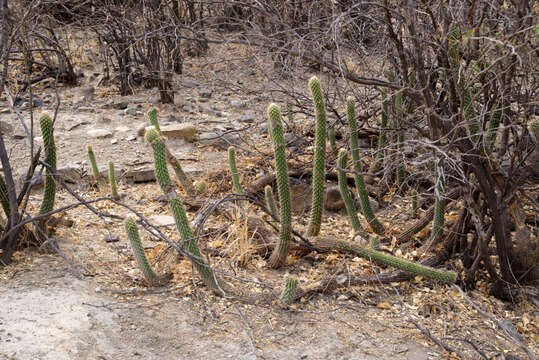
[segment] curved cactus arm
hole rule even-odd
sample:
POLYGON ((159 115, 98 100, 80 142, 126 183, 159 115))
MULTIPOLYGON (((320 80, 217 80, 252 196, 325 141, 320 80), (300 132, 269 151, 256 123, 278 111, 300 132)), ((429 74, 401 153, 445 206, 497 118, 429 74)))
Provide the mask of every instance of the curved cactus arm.
MULTIPOLYGON (((266 185, 264 191, 265 189, 265 195, 266 205, 271 213, 274 215, 277 220, 279 219, 276 205, 272 188, 270 185, 266 185)), ((277 221, 272 219, 271 223, 275 226, 279 225, 277 221)))
POLYGON ((113 198, 113 199, 117 200, 121 199, 118 193, 116 181, 115 176, 115 171, 114 164, 112 160, 109 160, 108 164, 109 172, 109 179, 111 190, 111 194, 113 198))
POLYGON ((347 163, 347 153, 344 149, 339 152, 338 168, 339 166, 338 175, 338 182, 341 195, 345 204, 346 210, 350 219, 352 227, 355 232, 362 231, 364 230, 357 216, 357 212, 355 207, 354 202, 351 196, 348 188, 346 176, 346 172, 340 169, 346 169, 347 163))
POLYGON ((105 182, 99 171, 96 160, 96 158, 91 145, 87 145, 87 149, 88 155, 92 169, 95 181, 97 182, 99 190, 103 189, 105 185, 105 182))
POLYGON ((228 149, 228 155, 229 165, 232 177, 233 185, 233 186, 235 190, 238 194, 242 194, 244 193, 239 179, 239 176, 236 164, 235 149, 232 145, 228 149))
POLYGON ((350 127, 350 146, 352 154, 353 164, 355 172, 354 177, 356 188, 360 201, 362 212, 372 230, 377 233, 380 234, 384 233, 383 225, 378 221, 370 205, 368 193, 366 189, 362 174, 363 170, 361 164, 359 154, 357 128, 357 124, 355 118, 355 106, 353 97, 349 97, 347 100, 347 115, 350 127))
POLYGON ((279 237, 279 243, 274 249, 270 257, 269 262, 270 267, 277 268, 284 264, 289 250, 291 234, 291 210, 290 189, 286 159, 285 145, 282 126, 280 109, 277 105, 271 104, 268 108, 268 128, 271 132, 271 136, 273 144, 276 167, 276 175, 280 209, 280 219, 281 223, 279 237))
POLYGON ((186 249, 192 256, 190 260, 206 285, 216 293, 222 295, 230 290, 227 284, 222 280, 217 278, 213 270, 205 263, 194 237, 184 208, 176 192, 172 181, 169 175, 166 162, 167 152, 165 144, 165 140, 155 128, 146 133, 146 139, 152 146, 154 154, 155 168, 155 172, 157 180, 163 192, 167 198, 173 214, 178 231, 180 234, 183 242, 182 247, 186 249))
POLYGON ((286 304, 288 305, 292 303, 294 299, 294 295, 295 296, 298 283, 298 280, 292 277, 288 276, 287 275, 285 282, 285 287, 281 296, 281 300, 286 304))
POLYGON ((320 81, 314 75, 309 82, 309 86, 314 103, 316 119, 315 140, 315 149, 313 169, 312 196, 311 218, 308 230, 308 236, 315 236, 319 234, 322 219, 323 207, 323 197, 325 178, 326 135, 326 113, 321 90, 320 81))
POLYGON ((7 185, 3 176, 0 173, 0 202, 3 208, 5 214, 8 219, 10 218, 11 211, 10 207, 8 191, 7 185))
POLYGON ((156 274, 153 270, 147 259, 144 249, 142 246, 140 238, 134 218, 127 218, 124 223, 124 225, 134 256, 139 267, 143 274, 145 280, 152 286, 164 286, 170 279, 172 274, 168 273, 161 275, 156 274))
POLYGON ((344 240, 329 238, 322 238, 315 241, 315 245, 322 248, 333 249, 357 255, 371 261, 373 261, 397 268, 404 271, 431 278, 441 281, 452 283, 456 281, 456 273, 449 271, 439 270, 410 261, 396 257, 387 253, 364 247, 358 245, 344 240))

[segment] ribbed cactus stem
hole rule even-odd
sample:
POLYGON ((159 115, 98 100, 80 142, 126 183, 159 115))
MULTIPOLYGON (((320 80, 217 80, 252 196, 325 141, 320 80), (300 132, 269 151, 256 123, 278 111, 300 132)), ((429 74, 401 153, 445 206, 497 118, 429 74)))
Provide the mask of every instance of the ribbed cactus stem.
POLYGON ((96 158, 92 148, 91 145, 87 145, 88 156, 89 158, 93 173, 95 181, 97 182, 99 190, 103 189, 105 185, 105 182, 99 171, 99 169, 97 165, 96 158))
POLYGON ((140 239, 135 220, 132 218, 127 218, 124 223, 124 226, 136 261, 143 274, 144 278, 150 286, 162 286, 169 282, 172 273, 168 273, 161 275, 156 274, 149 263, 140 239))
POLYGON ((333 155, 333 157, 337 158, 338 154, 337 146, 336 143, 335 132, 334 127, 330 127, 328 133, 330 144, 331 151, 333 155))
POLYGON ((10 207, 9 198, 7 185, 3 176, 0 173, 0 202, 3 208, 5 215, 9 220, 11 212, 10 207))
POLYGON ((411 192, 411 198, 412 214, 412 218, 416 218, 417 217, 418 207, 418 194, 416 190, 414 188, 411 192))
POLYGON ((489 155, 492 151, 493 147, 498 131, 500 122, 502 115, 502 110, 501 106, 495 106, 490 118, 489 125, 487 132, 485 147, 485 153, 489 155))
POLYGON ((169 175, 166 163, 167 149, 166 151, 165 140, 155 128, 146 133, 146 139, 152 146, 154 154, 155 170, 157 180, 161 188, 168 200, 175 220, 176 226, 180 234, 183 241, 183 246, 192 256, 191 261, 204 282, 210 289, 219 294, 227 293, 229 289, 228 285, 223 281, 217 278, 212 269, 206 265, 194 238, 185 210, 176 192, 169 175))
POLYGON ((404 271, 450 283, 455 282, 456 278, 456 274, 451 271, 438 270, 403 259, 372 249, 367 248, 342 240, 336 240, 336 245, 339 250, 355 254, 369 260, 388 265, 404 271))
POLYGON ((239 176, 236 164, 235 149, 232 145, 228 149, 228 155, 229 165, 231 173, 234 190, 239 194, 243 194, 243 190, 239 179, 239 176))
POLYGON ((445 218, 445 200, 443 196, 443 189, 440 183, 438 186, 438 193, 436 194, 434 212, 434 217, 429 242, 433 241, 437 238, 442 235, 444 222, 445 218))
MULTIPOLYGON (((276 205, 273 191, 271 186, 270 185, 266 185, 264 191, 265 189, 265 195, 266 205, 269 210, 276 218, 278 221, 279 217, 276 205)), ((277 221, 272 219, 271 223, 275 226, 279 225, 277 221)))
POLYGON ((362 212, 372 230, 377 233, 380 234, 384 233, 384 229, 381 223, 377 219, 370 204, 368 193, 366 189, 362 174, 363 170, 360 162, 358 141, 357 128, 357 124, 355 118, 355 106, 353 97, 349 97, 347 100, 347 115, 350 127, 350 146, 352 154, 353 164, 355 173, 354 177, 356 188, 360 201, 362 212))
POLYGON ((276 175, 280 209, 280 224, 279 243, 274 249, 269 260, 269 265, 273 268, 277 268, 284 264, 289 250, 291 234, 291 210, 290 189, 286 159, 285 144, 282 125, 280 109, 277 105, 271 104, 268 108, 268 129, 270 129, 273 146, 276 165, 276 175))
POLYGON ((154 108, 149 111, 148 110, 148 115, 150 123, 158 132, 160 135, 161 133, 157 115, 157 110, 158 109, 154 108))
POLYGON ((292 303, 297 290, 298 280, 289 276, 287 276, 285 282, 285 287, 281 296, 282 301, 286 304, 288 305, 292 303))
POLYGON ((294 122, 294 117, 293 108, 292 104, 288 103, 287 106, 287 116, 289 123, 289 125, 292 125, 294 122))
POLYGON ((343 199, 348 216, 349 216, 352 227, 355 232, 362 231, 364 230, 357 216, 357 212, 347 184, 347 178, 346 173, 343 169, 347 169, 347 153, 344 149, 339 152, 338 165, 339 168, 338 173, 338 182, 341 195, 343 199))
POLYGON ((55 145, 52 124, 53 126, 53 121, 49 115, 43 115, 40 119, 40 124, 46 157, 45 156, 45 161, 49 166, 46 170, 46 175, 43 199, 40 210, 40 214, 43 214, 52 211, 55 203, 56 184, 53 178, 53 174, 56 170, 56 149, 55 145))
POLYGON ((317 77, 313 76, 309 82, 309 86, 314 103, 316 120, 315 139, 315 150, 313 168, 312 197, 311 216, 308 232, 309 237, 319 235, 322 218, 323 208, 323 198, 325 178, 326 135, 326 114, 320 83, 317 77))
POLYGON ((109 160, 108 164, 109 172, 109 179, 111 190, 111 194, 114 200, 119 200, 120 198, 118 191, 115 176, 115 171, 114 164, 112 160, 109 160))

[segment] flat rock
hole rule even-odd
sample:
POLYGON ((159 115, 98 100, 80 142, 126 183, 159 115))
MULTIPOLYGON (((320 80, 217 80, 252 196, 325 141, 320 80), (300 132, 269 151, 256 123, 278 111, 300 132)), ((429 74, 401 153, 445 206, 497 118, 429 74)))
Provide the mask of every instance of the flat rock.
POLYGON ((129 102, 127 101, 117 100, 113 100, 106 103, 106 104, 102 106, 102 108, 109 109, 113 109, 120 110, 125 109, 129 106, 129 102))
POLYGON ((247 123, 253 123, 255 119, 253 115, 249 114, 248 114, 240 116, 236 119, 237 121, 247 123))
POLYGON ((178 139, 182 139, 188 142, 195 142, 198 138, 198 132, 194 124, 190 123, 182 123, 178 124, 174 124, 161 127, 161 131, 166 137, 171 138, 178 139))
POLYGON ((200 83, 194 80, 190 79, 185 79, 181 81, 182 85, 183 85, 186 87, 191 87, 189 88, 196 87, 202 87, 204 86, 200 83))
POLYGON ((174 225, 175 223, 174 217, 169 215, 153 215, 155 216, 151 216, 149 220, 154 224, 157 226, 161 226, 174 225))
POLYGON ((137 183, 152 182, 156 180, 155 173, 153 168, 141 168, 139 169, 129 170, 125 172, 122 176, 125 182, 132 183, 137 183))
POLYGON ((247 106, 247 103, 245 101, 238 99, 231 99, 229 102, 229 103, 232 107, 243 108, 247 106))
POLYGON ((214 146, 222 149, 226 149, 232 145, 237 145, 242 140, 238 134, 229 133, 207 132, 201 134, 199 141, 202 145, 209 146, 214 146))
POLYGON ((79 183, 83 180, 87 173, 84 167, 80 164, 74 163, 75 164, 70 164, 61 167, 57 169, 57 173, 60 174, 65 182, 75 184, 79 183))
POLYGON ((98 128, 99 129, 94 129, 88 130, 87 134, 89 137, 96 138, 105 138, 112 137, 112 133, 111 131, 106 129, 102 129, 98 128))

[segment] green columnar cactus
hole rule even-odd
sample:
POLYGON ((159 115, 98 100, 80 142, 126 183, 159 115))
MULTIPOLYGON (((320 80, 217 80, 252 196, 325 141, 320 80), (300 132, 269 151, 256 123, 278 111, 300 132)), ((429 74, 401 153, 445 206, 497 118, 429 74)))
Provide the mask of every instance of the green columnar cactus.
POLYGON ((325 178, 326 133, 326 114, 319 80, 314 76, 309 80, 309 85, 315 108, 316 121, 315 140, 315 149, 313 169, 312 198, 311 217, 308 232, 308 236, 315 236, 319 234, 321 224, 323 208, 323 197, 325 178))
POLYGON ((233 184, 235 191, 239 194, 243 194, 243 190, 241 185, 240 183, 239 176, 236 164, 235 150, 233 146, 228 147, 228 154, 229 164, 231 172, 233 184))
POLYGON ((109 171, 109 178, 111 190, 111 194, 113 198, 113 199, 117 200, 121 199, 118 193, 116 181, 115 176, 115 171, 114 164, 112 160, 111 159, 108 163, 109 171))
POLYGON ((374 232, 380 234, 384 233, 384 229, 381 223, 377 219, 373 211, 369 201, 369 197, 366 189, 362 174, 363 170, 360 162, 358 141, 357 126, 355 118, 354 99, 350 96, 347 100, 347 115, 350 126, 350 145, 352 153, 353 164, 355 172, 354 177, 357 192, 360 199, 360 202, 363 214, 374 232))
POLYGON ((298 280, 289 276, 287 276, 285 282, 285 287, 283 292, 281 296, 282 301, 286 304, 288 305, 292 303, 293 302, 297 287, 298 283, 298 280))
POLYGON ((46 157, 45 158, 45 162, 50 166, 46 170, 46 174, 44 194, 39 214, 44 214, 53 210, 55 201, 56 185, 53 176, 56 170, 56 149, 55 145, 52 124, 53 126, 53 121, 49 115, 43 115, 40 119, 40 124, 46 157))
MULTIPOLYGON (((270 185, 266 185, 264 191, 265 189, 265 195, 266 205, 271 213, 278 219, 278 214, 276 205, 272 188, 270 185)), ((277 221, 272 219, 271 223, 275 226, 279 225, 277 221)))
POLYGON ((150 286, 164 286, 170 279, 172 274, 168 273, 161 275, 156 274, 153 270, 147 259, 144 249, 142 246, 140 238, 134 218, 127 218, 124 223, 124 226, 137 263, 144 276, 144 278, 150 286))
POLYGON ((376 249, 378 249, 380 246, 380 241, 378 237, 379 236, 371 236, 370 239, 370 244, 371 248, 376 249))
POLYGON ((288 120, 291 126, 294 122, 294 119, 293 108, 292 104, 287 103, 287 114, 288 120))
POLYGON ((211 268, 207 266, 196 243, 184 208, 176 192, 169 175, 166 163, 167 153, 164 137, 160 136, 157 130, 153 129, 146 133, 146 139, 152 146, 154 154, 155 170, 157 180, 161 188, 168 200, 175 220, 176 226, 180 234, 183 241, 183 246, 193 257, 192 262, 197 271, 206 285, 215 292, 219 294, 227 293, 229 289, 228 285, 223 281, 217 278, 215 274, 211 268))
POLYGON ((418 195, 416 190, 414 188, 411 192, 411 196, 412 214, 412 218, 416 218, 417 217, 418 205, 418 195))
POLYGON ((387 254, 383 252, 367 248, 342 240, 337 240, 337 246, 339 250, 355 254, 369 260, 385 264, 404 271, 446 282, 455 282, 456 278, 456 274, 451 271, 438 270, 403 259, 387 254))
POLYGON ((0 173, 0 202, 3 208, 5 214, 8 219, 10 218, 10 212, 11 214, 9 199, 8 190, 7 185, 3 176, 0 173))
POLYGON ((103 189, 105 185, 105 182, 99 171, 96 161, 96 158, 92 148, 91 145, 87 145, 88 156, 90 161, 95 180, 97 182, 99 190, 103 189))
POLYGON ((330 127, 329 130, 329 134, 328 132, 329 138, 331 151, 334 157, 337 158, 338 154, 338 152, 336 144, 335 132, 334 127, 330 127))
POLYGON ((461 33, 459 27, 453 27, 450 32, 448 39, 450 63, 453 71, 453 75, 459 92, 461 97, 461 107, 464 118, 468 124, 468 128, 472 141, 476 142, 479 137, 478 130, 479 132, 479 125, 474 108, 471 92, 467 85, 463 74, 459 74, 460 70, 459 47, 459 42, 461 38, 461 33))
MULTIPOLYGON (((190 178, 184 172, 178 159, 166 148, 166 158, 167 162, 171 165, 178 180, 181 184, 185 192, 190 196, 196 196, 197 194, 196 190, 190 178)), ((160 128, 157 115, 157 109, 154 108, 148 112, 148 116, 151 124, 160 136, 162 134, 160 128)))
POLYGON ((203 180, 199 180, 195 185, 196 188, 198 193, 200 194, 204 194, 207 190, 207 183, 203 180))
POLYGON ((338 174, 338 182, 341 195, 345 204, 346 210, 351 221, 352 227, 355 232, 362 231, 364 230, 358 218, 354 202, 351 196, 348 188, 346 176, 346 172, 340 169, 346 169, 347 165, 347 153, 344 149, 339 152, 338 167, 339 167, 338 174))
POLYGON ((433 225, 432 226, 431 235, 429 239, 429 243, 433 241, 437 238, 442 235, 444 222, 445 218, 445 200, 443 196, 443 188, 440 182, 438 186, 438 194, 436 194, 434 213, 433 225))
POLYGON ((502 109, 501 105, 499 106, 494 106, 494 110, 491 115, 487 132, 487 134, 484 152, 489 155, 492 151, 492 149, 497 135, 500 122, 502 114, 502 109))
POLYGON ((280 209, 280 220, 281 224, 280 228, 279 241, 278 245, 274 249, 269 260, 269 265, 273 268, 277 268, 284 264, 289 250, 291 234, 291 210, 290 189, 286 159, 285 145, 281 119, 281 114, 279 108, 276 104, 271 104, 268 108, 268 128, 270 131, 273 144, 276 167, 276 175, 280 209))
POLYGON ((149 111, 148 110, 148 115, 150 123, 158 132, 160 135, 161 133, 157 115, 157 110, 158 109, 154 108, 149 111))

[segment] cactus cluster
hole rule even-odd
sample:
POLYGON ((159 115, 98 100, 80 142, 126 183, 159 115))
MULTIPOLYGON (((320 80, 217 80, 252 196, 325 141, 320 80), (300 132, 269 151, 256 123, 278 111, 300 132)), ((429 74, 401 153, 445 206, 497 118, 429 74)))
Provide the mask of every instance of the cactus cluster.
POLYGON ((297 290, 298 280, 289 276, 287 276, 285 282, 285 287, 281 296, 282 301, 286 304, 288 305, 292 303, 297 290))
MULTIPOLYGON (((53 210, 55 201, 56 188, 56 184, 52 175, 56 172, 56 150, 53 131, 53 121, 51 117, 47 115, 43 115, 40 119, 40 125, 45 151, 45 163, 49 165, 46 169, 46 175, 45 184, 42 202, 39 212, 39 214, 45 214, 53 210)), ((37 225, 39 228, 36 235, 41 239, 43 234, 47 234, 46 227, 47 219, 45 218, 39 220, 37 225)))

